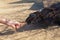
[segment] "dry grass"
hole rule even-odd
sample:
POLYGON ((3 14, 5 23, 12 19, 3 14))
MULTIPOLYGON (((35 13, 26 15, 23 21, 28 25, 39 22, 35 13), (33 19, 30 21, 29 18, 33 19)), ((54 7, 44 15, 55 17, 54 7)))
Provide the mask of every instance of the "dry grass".
MULTIPOLYGON (((10 31, 10 28, 3 32, 3 34, 0 33, 0 40, 60 40, 60 28, 59 27, 52 27, 50 26, 48 29, 42 29, 37 26, 35 27, 35 26, 27 25, 25 27, 23 27, 21 29, 19 29, 19 32, 16 33, 13 33, 13 31, 12 30, 10 31)), ((7 18, 12 20, 16 20, 20 22, 22 21, 25 21, 25 20, 28 17, 29 14, 33 12, 35 12, 33 10, 28 10, 31 7, 32 4, 29 4, 29 5, 26 4, 26 5, 18 5, 17 3, 15 6, 14 4, 12 5, 12 4, 3 4, 3 6, 0 6, 0 16, 4 17, 4 18, 7 18), (4 5, 5 5, 5 6, 4 5), (27 6, 26 5, 27 5, 27 6), (30 6, 29 5, 30 5, 30 6), (28 8, 27 8, 28 7, 28 8)), ((0 25, 0 30, 4 29, 6 27, 6 25, 0 25)), ((9 2, 8 0, 6 3, 9 2)), ((3 0, 4 1, 4 0, 3 0)), ((11 0, 10 1, 11 1, 11 0)), ((42 27, 42 26, 41 26, 42 27)))

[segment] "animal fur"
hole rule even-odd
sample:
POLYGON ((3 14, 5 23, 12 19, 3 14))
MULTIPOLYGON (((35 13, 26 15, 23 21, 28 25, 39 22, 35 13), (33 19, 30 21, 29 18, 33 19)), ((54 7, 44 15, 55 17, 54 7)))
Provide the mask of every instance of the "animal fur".
POLYGON ((27 23, 29 24, 38 22, 39 23, 44 22, 42 23, 51 24, 56 24, 60 25, 60 3, 57 3, 53 4, 49 7, 45 8, 44 7, 42 11, 38 11, 31 13, 27 19, 26 20, 27 23))

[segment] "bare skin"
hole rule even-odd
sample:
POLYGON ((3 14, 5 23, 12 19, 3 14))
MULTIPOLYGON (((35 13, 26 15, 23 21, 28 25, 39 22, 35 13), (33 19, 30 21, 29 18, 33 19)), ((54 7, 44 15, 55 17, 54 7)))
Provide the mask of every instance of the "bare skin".
POLYGON ((22 27, 27 23, 25 22, 20 22, 11 20, 5 19, 0 19, 0 23, 1 23, 13 28, 14 31, 17 32, 16 30, 20 28, 21 27, 22 27))

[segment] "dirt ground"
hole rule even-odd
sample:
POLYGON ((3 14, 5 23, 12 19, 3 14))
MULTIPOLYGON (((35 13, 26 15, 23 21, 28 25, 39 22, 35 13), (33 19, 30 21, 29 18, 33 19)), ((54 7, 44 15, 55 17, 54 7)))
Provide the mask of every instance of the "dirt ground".
MULTIPOLYGON (((31 26, 33 25, 26 25, 23 27, 19 29, 17 33, 14 33, 12 29, 9 28, 2 32, 2 30, 5 30, 3 29, 7 26, 6 25, 0 24, 0 31, 3 33, 0 33, 0 40, 60 40, 60 26, 50 26, 46 29, 41 28, 37 25, 31 26)), ((10 1, 12 0, 7 1, 7 0, 6 1, 2 0, 3 1, 0 0, 0 6, 1 4, 0 9, 0 17, 5 18, 12 20, 16 20, 20 22, 23 21, 25 21, 29 14, 35 11, 33 10, 29 10, 29 8, 34 4, 32 3, 26 3, 18 4, 20 3, 16 4, 8 4, 8 3, 16 1, 15 2, 17 1, 14 0, 10 1)), ((18 0, 18 1, 19 1, 20 0, 18 0)), ((42 26, 41 25, 41 27, 42 27, 42 26)))

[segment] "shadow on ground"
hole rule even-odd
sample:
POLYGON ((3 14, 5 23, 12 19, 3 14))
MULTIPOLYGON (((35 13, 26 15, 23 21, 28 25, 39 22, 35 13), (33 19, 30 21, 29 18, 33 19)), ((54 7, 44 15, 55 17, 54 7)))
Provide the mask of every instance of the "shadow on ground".
POLYGON ((44 7, 42 0, 40 3, 38 3, 35 1, 27 1, 29 0, 25 1, 27 0, 21 0, 23 1, 19 1, 8 3, 11 4, 17 4, 28 3, 34 3, 30 8, 30 10, 39 10, 44 7))
MULTIPOLYGON (((41 30, 42 29, 46 29, 47 30, 48 29, 48 25, 42 24, 41 25, 35 24, 36 25, 29 24, 31 25, 25 25, 19 29, 18 28, 17 33, 26 31, 30 31, 38 29, 41 30)), ((6 32, 1 33, 0 31, 0 36, 9 35, 16 33, 10 29, 6 30, 4 31, 6 32)), ((52 29, 53 30, 58 28, 60 27, 55 27, 50 29, 51 30, 52 29)), ((51 26, 52 26, 52 25, 51 24, 51 26)))
POLYGON ((42 2, 38 3, 34 3, 30 9, 31 10, 39 10, 44 7, 42 2))
POLYGON ((26 3, 36 3, 38 1, 36 0, 19 0, 21 1, 11 2, 8 4, 15 4, 26 3))

